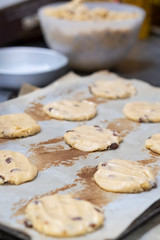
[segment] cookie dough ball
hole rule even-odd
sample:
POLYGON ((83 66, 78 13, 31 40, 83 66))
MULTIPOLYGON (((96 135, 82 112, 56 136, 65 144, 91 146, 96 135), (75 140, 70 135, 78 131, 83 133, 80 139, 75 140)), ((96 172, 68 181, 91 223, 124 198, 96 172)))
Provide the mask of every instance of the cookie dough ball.
POLYGON ((99 164, 98 169, 94 175, 94 179, 97 184, 98 185, 103 189, 107 191, 113 192, 128 193, 142 192, 143 191, 148 190, 156 186, 156 178, 155 174, 151 168, 143 165, 137 162, 130 161, 126 160, 117 159, 113 159, 105 163, 101 163, 99 164))
POLYGON ((109 149, 117 149, 119 145, 119 144, 122 140, 118 133, 109 129, 101 128, 100 126, 96 125, 94 126, 84 126, 76 127, 75 129, 67 131, 64 136, 64 138, 67 144, 71 145, 72 147, 82 151, 95 151, 109 149))
POLYGON ((99 97, 111 99, 117 99, 128 98, 136 94, 136 89, 130 81, 124 80, 118 79, 120 80, 101 80, 97 81, 90 86, 91 93, 96 96, 99 97))
POLYGON ((134 121, 147 123, 154 122, 160 122, 160 103, 141 102, 140 102, 129 102, 131 103, 127 103, 123 109, 123 111, 127 118, 132 120, 134 121))
POLYGON ((160 154, 160 134, 155 134, 153 135, 146 140, 145 144, 146 148, 150 149, 151 150, 156 153, 160 154))
POLYGON ((36 121, 31 118, 28 114, 23 113, 19 113, 17 114, 1 115, 0 118, 0 138, 18 138, 25 137, 36 134, 37 133, 41 131, 40 125, 38 125, 36 121))
POLYGON ((95 117, 96 113, 96 106, 98 106, 94 103, 86 100, 81 101, 65 100, 64 101, 54 102, 47 105, 43 108, 44 111, 49 117, 61 120, 78 121, 88 120, 94 117, 95 117))
POLYGON ((34 228, 38 231, 47 235, 57 237, 69 237, 81 235, 94 231, 102 225, 104 220, 104 216, 100 208, 90 203, 90 202, 75 198, 70 195, 60 195, 56 194, 54 195, 42 197, 41 199, 29 203, 26 209, 26 214, 27 220, 29 220, 34 228))
POLYGON ((37 174, 37 168, 33 165, 30 162, 24 155, 18 152, 6 151, 0 151, 0 184, 8 183, 15 184, 17 185, 31 180, 35 178, 37 174))

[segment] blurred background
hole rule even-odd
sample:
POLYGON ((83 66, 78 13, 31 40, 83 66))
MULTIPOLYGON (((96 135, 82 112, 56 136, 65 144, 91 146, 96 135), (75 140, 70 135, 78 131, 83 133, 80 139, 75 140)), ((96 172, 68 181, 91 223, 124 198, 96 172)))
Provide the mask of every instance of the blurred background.
MULTIPOLYGON (((4 46, 4 45, 13 43, 20 40, 25 40, 34 39, 41 36, 41 32, 39 26, 38 20, 37 13, 38 8, 42 6, 51 3, 60 2, 62 1, 46 0, 0 0, 0 31, 1 35, 0 42, 0 46, 4 46)), ((139 6, 144 9, 145 9, 146 13, 146 17, 140 32, 140 38, 143 39, 147 38, 151 32, 158 34, 160 34, 160 0, 115 0, 112 2, 120 2, 132 4, 139 6)))
MULTIPOLYGON (((160 86, 160 78, 159 80, 160 72, 160 4, 160 0, 104 0, 101 2, 116 2, 132 4, 138 6, 142 8, 146 11, 146 16, 145 18, 139 34, 139 40, 131 50, 127 54, 125 58, 121 61, 113 68, 109 69, 112 71, 124 77, 131 78, 135 78, 140 79, 149 83, 156 86, 160 86)), ((54 3, 65 2, 70 2, 65 0, 18 0, 0 0, 0 48, 6 47, 19 46, 28 46, 48 48, 48 47, 42 33, 39 22, 37 12, 39 8, 45 5, 54 3)), ((17 96, 17 91, 13 91, 13 89, 8 90, 0 88, 0 101, 17 96)), ((81 75, 85 75, 84 71, 77 71, 76 73, 81 75)), ((89 0, 95 2, 100 2, 100 0, 89 0)), ((2 77, 0 81, 3 81, 2 77)))

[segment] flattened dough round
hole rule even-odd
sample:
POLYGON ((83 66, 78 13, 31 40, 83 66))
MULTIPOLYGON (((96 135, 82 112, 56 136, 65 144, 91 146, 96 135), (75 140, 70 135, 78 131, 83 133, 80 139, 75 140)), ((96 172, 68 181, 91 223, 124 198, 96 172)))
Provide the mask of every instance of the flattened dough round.
POLYGON ((160 122, 160 103, 141 102, 140 102, 129 102, 131 103, 127 103, 123 109, 123 111, 127 118, 128 118, 134 121, 141 122, 147 122, 145 123, 154 122, 160 122))
POLYGON ((114 149, 118 148, 119 144, 122 140, 118 133, 109 129, 101 128, 100 126, 96 125, 94 126, 80 126, 75 128, 75 129, 67 131, 64 136, 65 141, 74 148, 75 148, 82 151, 94 151, 108 149, 114 149))
POLYGON ((143 165, 137 162, 130 161, 126 160, 117 159, 113 159, 104 163, 100 163, 98 167, 98 169, 94 175, 94 179, 97 184, 98 185, 103 189, 107 191, 113 192, 130 193, 140 192, 151 189, 151 188, 156 186, 156 179, 155 174, 151 168, 143 165))
POLYGON ((49 117, 61 120, 78 121, 88 120, 92 118, 96 115, 96 104, 92 102, 84 100, 82 101, 64 100, 63 101, 55 102, 49 104, 45 106, 44 107, 43 109, 44 111, 49 117))
POLYGON ((37 174, 37 168, 33 165, 30 162, 24 155, 18 152, 8 151, 0 151, 0 184, 8 183, 15 184, 17 185, 31 180, 35 178, 37 174))
POLYGON ((99 80, 94 83, 90 86, 91 93, 96 96, 110 99, 115 99, 128 98, 136 94, 136 89, 134 85, 129 81, 120 79, 116 79, 118 80, 99 80))
POLYGON ((40 127, 35 120, 31 118, 28 114, 23 113, 19 113, 17 114, 1 115, 0 118, 0 138, 18 138, 25 137, 36 134, 36 133, 40 132, 41 128, 40 127))
POLYGON ((153 135, 146 140, 145 144, 146 148, 150 149, 151 150, 156 153, 160 154, 160 134, 155 134, 153 135))
POLYGON ((40 200, 29 203, 26 209, 26 216, 36 230, 40 232, 50 236, 61 237, 68 237, 82 235, 95 230, 100 227, 103 223, 104 219, 103 213, 102 213, 100 208, 94 205, 87 201, 77 199, 70 195, 62 195, 54 194, 54 195, 42 197, 40 200))

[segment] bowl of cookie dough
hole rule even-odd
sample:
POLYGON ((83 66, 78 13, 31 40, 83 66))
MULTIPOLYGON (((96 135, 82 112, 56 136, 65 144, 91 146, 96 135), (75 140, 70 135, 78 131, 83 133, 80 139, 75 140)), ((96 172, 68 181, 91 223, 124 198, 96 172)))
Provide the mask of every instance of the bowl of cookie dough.
POLYGON ((127 4, 106 2, 89 2, 83 3, 79 0, 75 0, 68 3, 63 2, 44 6, 39 9, 38 13, 41 29, 45 40, 48 46, 49 47, 58 51, 66 55, 69 59, 69 64, 73 69, 86 71, 90 71, 113 67, 123 59, 136 42, 140 28, 143 22, 145 15, 145 11, 138 7, 127 4))

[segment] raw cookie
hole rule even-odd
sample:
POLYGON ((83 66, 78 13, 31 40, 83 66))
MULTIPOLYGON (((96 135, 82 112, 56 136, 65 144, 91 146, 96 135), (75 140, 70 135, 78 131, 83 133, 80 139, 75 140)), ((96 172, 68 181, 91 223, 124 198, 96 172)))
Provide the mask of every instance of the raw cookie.
POLYGON ((8 151, 0 151, 0 184, 8 183, 15 184, 17 185, 27 181, 29 181, 35 178, 37 174, 37 168, 33 165, 30 162, 24 155, 18 152, 8 151))
POLYGON ((103 189, 112 192, 132 193, 136 192, 140 192, 151 189, 151 188, 156 186, 156 179, 155 174, 152 169, 137 162, 130 161, 126 160, 117 159, 113 159, 104 163, 100 163, 98 167, 98 169, 94 175, 94 179, 97 184, 103 189))
POLYGON ((93 118, 96 114, 96 104, 92 102, 84 100, 82 101, 64 100, 63 101, 55 102, 49 104, 45 106, 44 107, 43 109, 44 111, 49 117, 61 120, 77 121, 86 120, 93 118))
POLYGON ((131 96, 135 95, 136 91, 136 89, 132 84, 130 81, 124 80, 118 79, 120 80, 99 80, 94 83, 90 86, 90 90, 92 94, 98 97, 101 97, 111 99, 127 98, 131 96))
POLYGON ((131 103, 127 103, 123 109, 123 111, 127 118, 133 120, 133 121, 142 122, 147 122, 145 123, 154 122, 160 122, 160 103, 141 102, 140 102, 129 102, 131 103))
POLYGON ((64 136, 65 141, 74 148, 75 148, 82 151, 94 151, 108 149, 114 149, 118 148, 119 144, 122 140, 118 133, 109 129, 101 128, 100 126, 96 125, 94 126, 80 126, 75 128, 75 129, 67 131, 64 136))
POLYGON ((41 131, 40 125, 38 125, 36 121, 31 118, 28 114, 23 113, 19 113, 17 114, 1 115, 0 118, 0 138, 18 138, 25 137, 36 134, 37 133, 41 131))
POLYGON ((62 195, 54 194, 54 195, 42 197, 41 199, 29 203, 26 209, 26 216, 29 221, 36 230, 40 232, 50 236, 61 237, 67 237, 76 236, 88 233, 93 231, 100 227, 103 224, 104 218, 103 214, 100 208, 94 205, 87 201, 82 200, 74 197, 68 194, 66 195, 62 195))
POLYGON ((150 149, 151 150, 156 153, 160 154, 160 134, 155 134, 153 135, 146 140, 145 144, 146 148, 150 149))

